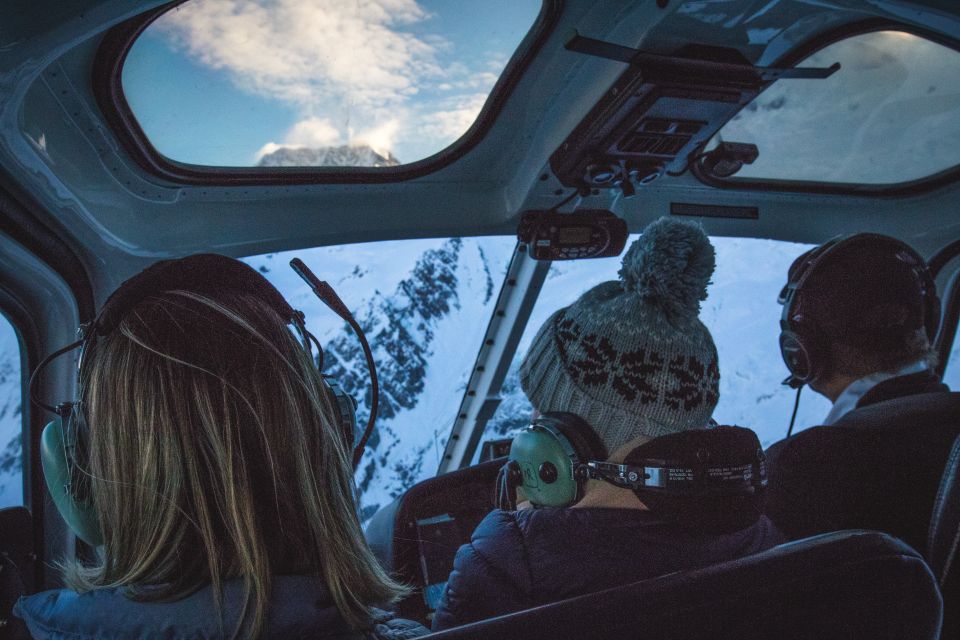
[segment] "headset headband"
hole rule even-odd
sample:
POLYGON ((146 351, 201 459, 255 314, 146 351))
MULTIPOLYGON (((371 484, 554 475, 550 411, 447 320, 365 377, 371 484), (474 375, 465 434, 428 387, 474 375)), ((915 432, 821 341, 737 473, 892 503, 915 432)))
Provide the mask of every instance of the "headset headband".
POLYGON ((265 302, 285 320, 295 323, 299 320, 297 313, 270 282, 250 266, 238 260, 221 255, 208 253, 192 255, 187 258, 160 261, 125 281, 107 300, 90 329, 102 337, 114 331, 125 315, 138 304, 152 295, 175 290, 184 290, 201 294, 216 295, 226 291, 252 294, 265 302))
POLYGON ((922 324, 931 343, 935 339, 940 319, 940 302, 936 292, 936 284, 922 256, 906 243, 895 238, 874 233, 861 233, 835 237, 804 255, 799 263, 792 266, 788 275, 788 281, 779 294, 778 301, 783 307, 780 324, 781 328, 780 346, 783 357, 791 375, 783 383, 797 389, 817 375, 819 358, 817 350, 823 348, 812 335, 821 331, 819 323, 815 319, 797 313, 796 305, 802 289, 823 264, 842 249, 846 250, 854 244, 886 245, 891 251, 891 256, 897 258, 909 267, 917 278, 922 310, 922 324))
POLYGON ((583 473, 590 479, 602 480, 617 487, 628 488, 636 492, 687 492, 692 493, 706 491, 736 495, 753 493, 767 486, 766 472, 760 472, 764 462, 759 458, 743 464, 716 466, 703 465, 699 466, 685 465, 679 461, 669 461, 654 459, 635 461, 630 464, 621 464, 597 461, 591 461, 585 464, 583 473))
POLYGON ((763 490, 767 484, 764 454, 755 434, 751 430, 730 426, 719 426, 715 428, 692 430, 661 436, 632 450, 622 464, 600 461, 590 461, 581 467, 581 472, 588 478, 602 480, 616 486, 631 489, 641 497, 653 493, 680 495, 691 494, 751 495, 763 490))
MULTIPOLYGON (((150 296, 169 291, 182 290, 215 296, 227 291, 251 294, 265 302, 287 322, 295 325, 301 334, 305 349, 310 350, 312 344, 317 347, 322 368, 323 352, 316 338, 306 329, 302 312, 293 309, 278 290, 261 274, 245 263, 223 255, 206 253, 189 256, 184 258, 160 261, 128 279, 111 294, 94 320, 88 325, 81 327, 79 340, 56 351, 44 358, 35 369, 30 380, 30 397, 35 404, 64 417, 74 412, 76 403, 67 402, 54 407, 41 401, 36 394, 39 373, 56 358, 79 347, 83 349, 90 338, 107 335, 117 328, 125 314, 150 296)), ((304 279, 321 301, 346 322, 357 335, 364 353, 371 379, 371 401, 367 425, 353 452, 353 467, 357 468, 376 421, 379 401, 379 385, 375 362, 367 340, 361 328, 346 306, 328 283, 319 280, 301 260, 294 258, 290 263, 295 272, 304 279)), ((342 404, 341 394, 334 393, 337 402, 342 404)), ((340 407, 341 413, 347 407, 340 407)))
MULTIPOLYGON (((788 274, 788 281, 778 297, 778 302, 784 306, 782 318, 786 320, 790 319, 793 307, 799 292, 807 281, 830 256, 835 255, 841 248, 846 249, 855 244, 879 243, 888 245, 896 251, 893 255, 908 265, 917 277, 920 287, 920 296, 924 303, 924 319, 922 325, 930 327, 930 320, 927 316, 926 304, 932 295, 936 299, 936 286, 924 260, 911 246, 895 238, 874 233, 861 233, 852 235, 838 236, 809 252, 804 260, 797 267, 793 273, 788 274)), ((938 321, 939 315, 934 314, 938 321)), ((933 333, 937 332, 934 326, 933 333)))

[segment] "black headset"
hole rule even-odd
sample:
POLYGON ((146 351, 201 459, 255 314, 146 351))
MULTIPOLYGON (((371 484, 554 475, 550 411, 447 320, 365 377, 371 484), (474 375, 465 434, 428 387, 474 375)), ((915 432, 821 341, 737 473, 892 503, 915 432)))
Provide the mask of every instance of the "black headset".
POLYGON ((923 258, 909 245, 895 238, 877 234, 862 233, 846 236, 839 236, 810 251, 788 276, 788 281, 779 294, 778 301, 783 307, 780 323, 781 331, 779 341, 782 358, 790 373, 784 384, 797 389, 817 378, 828 366, 830 342, 815 318, 804 314, 797 308, 797 301, 805 284, 812 274, 841 249, 845 249, 855 244, 872 245, 890 253, 913 272, 918 281, 923 309, 923 324, 928 338, 932 343, 936 336, 940 321, 940 300, 937 294, 935 282, 923 258))
POLYGON ((715 426, 703 429, 692 429, 655 438, 633 449, 622 463, 609 462, 599 437, 584 419, 572 413, 552 412, 539 416, 513 439, 508 460, 498 475, 496 507, 503 509, 516 509, 519 488, 534 507, 567 507, 582 499, 587 480, 594 479, 631 490, 654 512, 681 525, 713 531, 731 531, 743 529, 757 520, 762 512, 762 494, 767 484, 765 456, 756 434, 748 429, 732 426, 715 426))
MULTIPOLYGON (((225 291, 252 295, 261 300, 295 328, 307 353, 313 358, 312 348, 316 346, 318 367, 322 369, 323 351, 315 337, 306 329, 304 314, 292 308, 275 287, 254 269, 240 261, 217 254, 199 254, 180 259, 160 261, 124 282, 108 299, 93 321, 80 327, 78 340, 52 353, 39 363, 31 377, 30 392, 34 403, 56 414, 57 418, 46 426, 41 437, 41 459, 48 488, 55 503, 67 523, 80 538, 93 545, 102 544, 102 535, 92 501, 90 478, 87 472, 89 427, 81 401, 64 402, 54 407, 38 400, 35 392, 40 372, 54 359, 74 349, 80 348, 77 371, 78 381, 84 352, 99 338, 115 331, 127 313, 150 296, 169 291, 184 290, 201 294, 217 294, 225 291)), ((372 395, 369 418, 363 434, 357 439, 356 403, 333 379, 323 376, 324 392, 331 398, 337 424, 347 447, 353 449, 353 467, 357 468, 375 423, 378 405, 379 388, 373 356, 363 331, 332 287, 317 278, 301 260, 293 259, 290 265, 308 284, 317 296, 355 331, 365 354, 371 379, 372 395)))

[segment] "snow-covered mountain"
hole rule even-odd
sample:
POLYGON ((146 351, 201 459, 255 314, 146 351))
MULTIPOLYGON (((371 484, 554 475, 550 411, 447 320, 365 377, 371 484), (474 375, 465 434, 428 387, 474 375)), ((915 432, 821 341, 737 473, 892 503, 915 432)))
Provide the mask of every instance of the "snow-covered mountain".
POLYGON ((323 166, 349 167, 386 167, 400 165, 399 160, 389 151, 384 155, 375 151, 368 145, 342 145, 315 148, 307 147, 281 147, 261 157, 257 166, 266 167, 323 166))
POLYGON ((22 503, 22 481, 21 414, 22 384, 19 347, 16 335, 11 326, 4 317, 0 314, 0 508, 22 503))

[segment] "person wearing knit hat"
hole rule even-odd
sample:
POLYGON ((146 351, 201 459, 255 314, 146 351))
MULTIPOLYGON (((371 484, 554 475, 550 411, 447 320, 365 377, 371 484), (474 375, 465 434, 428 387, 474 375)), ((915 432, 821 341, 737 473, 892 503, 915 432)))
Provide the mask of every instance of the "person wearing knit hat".
MULTIPOLYGON (((707 428, 719 398, 719 367, 716 346, 698 314, 715 266, 715 250, 700 225, 664 217, 650 224, 624 255, 618 279, 595 286, 569 306, 554 312, 537 333, 519 368, 522 387, 538 413, 575 413, 602 442, 611 462, 622 463, 628 457, 649 449, 648 457, 661 458, 684 431, 707 428)), ((645 505, 633 491, 593 479, 587 481, 581 499, 571 506, 494 510, 478 525, 469 543, 461 547, 432 623, 435 631, 671 572, 709 565, 760 551, 780 543, 784 537, 757 509, 748 524, 722 530, 677 521, 659 501, 645 505)), ((727 508, 724 502, 704 511, 714 513, 727 508)))
POLYGON ((560 411, 575 413, 592 426, 609 453, 641 435, 650 438, 707 425, 719 398, 719 372, 717 351, 710 333, 699 319, 700 302, 706 299, 708 282, 715 268, 715 251, 700 225, 663 217, 651 224, 625 254, 619 274, 620 279, 599 284, 582 295, 575 303, 554 313, 540 329, 520 366, 520 385, 535 408, 542 413, 560 411))

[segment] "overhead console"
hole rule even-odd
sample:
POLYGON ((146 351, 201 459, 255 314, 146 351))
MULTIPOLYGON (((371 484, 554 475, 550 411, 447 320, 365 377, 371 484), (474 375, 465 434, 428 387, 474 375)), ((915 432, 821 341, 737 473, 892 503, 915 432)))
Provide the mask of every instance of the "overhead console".
POLYGON ((551 169, 565 186, 584 189, 618 187, 631 196, 635 187, 649 183, 667 173, 681 174, 693 162, 703 160, 703 167, 719 173, 732 172, 757 158, 757 147, 748 144, 722 143, 708 154, 702 154, 704 146, 726 122, 776 80, 792 78, 822 79, 828 77, 840 68, 839 62, 828 68, 779 69, 752 66, 736 49, 689 45, 671 56, 657 55, 575 34, 564 46, 571 51, 628 63, 629 67, 550 158, 551 169))

